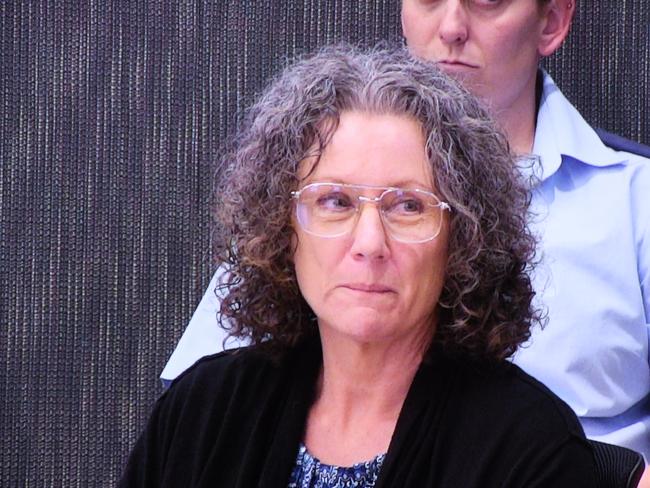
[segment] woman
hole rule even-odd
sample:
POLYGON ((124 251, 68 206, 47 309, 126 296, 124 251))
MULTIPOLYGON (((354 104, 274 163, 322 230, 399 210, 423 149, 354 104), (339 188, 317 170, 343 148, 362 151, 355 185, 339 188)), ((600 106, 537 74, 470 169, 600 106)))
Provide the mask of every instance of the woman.
POLYGON ((496 132, 484 109, 462 88, 428 64, 411 59, 405 51, 378 50, 362 53, 342 46, 326 50, 287 69, 252 108, 232 152, 226 156, 217 196, 217 257, 226 268, 222 313, 233 336, 250 338, 254 346, 205 358, 180 377, 158 402, 146 430, 133 450, 121 486, 318 487, 570 487, 593 486, 593 456, 575 417, 568 407, 539 383, 505 360, 529 335, 529 328, 538 321, 527 272, 535 244, 526 227, 527 194, 504 138, 496 132))

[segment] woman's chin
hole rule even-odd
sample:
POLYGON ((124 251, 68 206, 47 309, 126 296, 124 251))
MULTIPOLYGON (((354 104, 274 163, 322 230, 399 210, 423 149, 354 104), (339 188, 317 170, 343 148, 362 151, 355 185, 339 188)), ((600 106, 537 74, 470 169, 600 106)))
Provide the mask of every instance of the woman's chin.
POLYGON ((400 327, 403 328, 404 322, 393 319, 380 311, 366 308, 365 310, 348 310, 337 315, 329 320, 319 320, 319 326, 321 329, 321 334, 324 338, 335 337, 339 339, 346 339, 363 344, 380 343, 391 339, 400 334, 400 327))

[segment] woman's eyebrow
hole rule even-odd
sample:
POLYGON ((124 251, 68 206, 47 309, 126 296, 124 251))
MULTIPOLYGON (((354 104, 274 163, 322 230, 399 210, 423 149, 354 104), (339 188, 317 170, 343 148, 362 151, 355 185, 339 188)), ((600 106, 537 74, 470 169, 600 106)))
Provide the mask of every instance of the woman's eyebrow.
POLYGON ((412 179, 397 180, 385 185, 372 185, 356 181, 352 182, 347 179, 340 176, 329 176, 325 175, 318 175, 315 177, 311 177, 305 180, 305 184, 320 182, 327 183, 336 183, 346 185, 355 185, 382 188, 417 188, 430 190, 431 184, 412 179))

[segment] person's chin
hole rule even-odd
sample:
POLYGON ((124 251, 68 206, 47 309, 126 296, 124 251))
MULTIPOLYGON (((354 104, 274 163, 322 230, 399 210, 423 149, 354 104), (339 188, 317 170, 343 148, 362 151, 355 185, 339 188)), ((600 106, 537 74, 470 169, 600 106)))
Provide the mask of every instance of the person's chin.
POLYGON ((364 316, 350 317, 346 319, 344 318, 339 322, 337 328, 339 333, 346 337, 350 340, 359 344, 372 344, 384 342, 391 334, 392 327, 390 327, 390 323, 383 317, 378 316, 372 317, 366 315, 364 316))
POLYGON ((383 307, 380 308, 366 305, 342 305, 336 308, 336 311, 332 313, 321 322, 321 326, 326 325, 338 334, 343 335, 360 342, 368 342, 379 341, 386 337, 391 335, 391 330, 395 328, 394 324, 396 321, 393 315, 394 309, 392 311, 383 307))

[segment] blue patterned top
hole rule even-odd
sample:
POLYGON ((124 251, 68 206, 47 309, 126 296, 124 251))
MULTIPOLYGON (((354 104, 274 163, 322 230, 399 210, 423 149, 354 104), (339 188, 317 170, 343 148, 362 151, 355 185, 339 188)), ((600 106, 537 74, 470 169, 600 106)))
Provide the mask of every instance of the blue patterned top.
POLYGON ((295 465, 287 488, 374 488, 381 467, 386 454, 381 454, 369 461, 358 463, 350 467, 333 466, 322 463, 308 452, 305 445, 301 443, 295 465))

